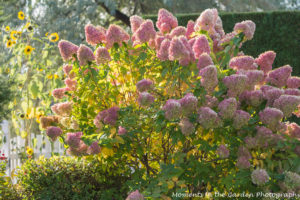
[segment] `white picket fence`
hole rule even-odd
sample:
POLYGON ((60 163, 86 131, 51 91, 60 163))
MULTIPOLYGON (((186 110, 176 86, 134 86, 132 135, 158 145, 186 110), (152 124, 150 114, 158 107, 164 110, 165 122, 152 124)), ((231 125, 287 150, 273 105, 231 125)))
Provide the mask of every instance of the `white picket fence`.
MULTIPOLYGON (((10 136, 9 129, 9 125, 6 120, 1 124, 2 128, 3 133, 4 131, 4 136, 6 137, 6 141, 4 144, 0 145, 0 149, 2 153, 4 153, 7 158, 8 156, 8 164, 6 174, 10 174, 12 170, 17 168, 17 167, 21 165, 21 160, 18 155, 17 148, 22 149, 22 147, 25 147, 25 140, 21 136, 17 136, 12 138, 10 136)), ((47 158, 51 157, 52 153, 57 153, 61 155, 64 154, 65 150, 63 146, 59 141, 55 141, 55 142, 52 150, 51 143, 47 136, 31 134, 31 138, 36 138, 36 145, 34 149, 33 150, 35 159, 42 155, 46 157, 47 158)))

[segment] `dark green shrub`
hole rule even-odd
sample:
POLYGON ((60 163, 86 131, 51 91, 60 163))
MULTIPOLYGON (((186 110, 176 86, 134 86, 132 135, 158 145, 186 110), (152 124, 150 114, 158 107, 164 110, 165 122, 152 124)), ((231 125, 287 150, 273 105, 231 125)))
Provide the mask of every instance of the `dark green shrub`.
MULTIPOLYGON (((5 173, 7 161, 5 160, 1 160, 0 158, 0 199, 7 200, 21 200, 21 197, 17 194, 19 194, 16 189, 15 185, 13 185, 11 178, 12 177, 7 176, 5 173)), ((1 159, 1 155, 0 157, 1 159)))
MULTIPOLYGON (((103 163, 95 157, 87 159, 78 159, 74 157, 59 157, 55 156, 48 159, 42 157, 37 160, 30 160, 23 164, 17 175, 18 185, 21 189, 22 196, 24 199, 37 200, 92 200, 125 199, 127 195, 128 189, 125 183, 129 178, 128 174, 129 170, 124 169, 123 167, 109 166, 103 163)), ((121 163, 117 163, 121 166, 121 163)))

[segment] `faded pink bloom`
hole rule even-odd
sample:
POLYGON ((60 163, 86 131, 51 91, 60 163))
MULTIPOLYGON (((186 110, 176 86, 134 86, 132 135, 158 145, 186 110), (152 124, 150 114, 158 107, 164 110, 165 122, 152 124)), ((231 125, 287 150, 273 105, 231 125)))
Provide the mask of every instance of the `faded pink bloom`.
POLYGON ((200 70, 201 69, 207 67, 207 66, 212 65, 214 64, 210 56, 208 56, 210 55, 206 53, 202 53, 198 58, 197 68, 200 70))
POLYGON ((151 80, 147 79, 143 79, 137 83, 136 86, 137 90, 140 92, 144 92, 151 89, 153 86, 153 82, 151 80))
POLYGON ((161 44, 159 50, 158 52, 157 50, 157 57, 161 60, 163 61, 168 60, 169 56, 169 48, 171 43, 169 39, 164 39, 161 44))
POLYGON ((113 43, 118 43, 121 47, 122 43, 123 42, 127 42, 130 38, 130 37, 120 26, 113 24, 111 25, 110 25, 106 33, 106 48, 110 48, 115 44, 113 43))
POLYGON ((50 137, 53 142, 61 135, 62 135, 62 131, 61 128, 52 126, 48 127, 47 128, 46 133, 48 137, 50 137))
POLYGON ((249 161, 245 156, 241 156, 240 158, 239 156, 236 164, 236 166, 241 169, 246 169, 250 168, 250 164, 251 165, 249 161))
POLYGON ((201 85, 205 88, 207 92, 212 92, 214 90, 218 83, 217 73, 217 69, 214 65, 210 65, 204 68, 199 71, 199 76, 201 76, 201 85))
POLYGON ((219 116, 223 119, 232 119, 235 114, 235 113, 237 109, 237 102, 235 98, 227 98, 229 99, 224 99, 218 106, 219 112, 219 116))
POLYGON ((234 27, 234 31, 237 32, 243 32, 246 38, 246 39, 251 40, 253 37, 256 27, 255 23, 254 22, 250 20, 245 20, 247 21, 243 21, 239 23, 236 23, 234 27))
POLYGON ((58 89, 54 89, 52 92, 52 96, 58 99, 62 99, 65 95, 66 90, 67 92, 66 88, 56 88, 58 89))
POLYGON ((216 97, 208 95, 205 95, 205 102, 203 106, 205 106, 211 108, 217 107, 219 103, 218 99, 216 97))
POLYGON ((69 132, 70 133, 67 133, 65 141, 70 147, 74 148, 78 148, 80 146, 81 140, 82 132, 77 132, 73 133, 69 132))
POLYGON ((67 154, 75 156, 82 156, 87 154, 88 146, 81 140, 80 139, 79 146, 75 148, 76 147, 69 147, 67 150, 67 154))
POLYGON ((263 126, 259 127, 260 126, 256 127, 257 131, 257 134, 255 138, 257 142, 257 146, 258 145, 261 147, 268 147, 269 145, 273 146, 271 145, 277 144, 278 139, 277 135, 273 134, 272 130, 269 129, 263 126))
POLYGON ((73 67, 72 65, 64 65, 63 68, 64 73, 70 78, 73 79, 75 77, 75 73, 73 72, 71 72, 73 67))
POLYGON ((276 108, 272 108, 268 107, 263 110, 264 111, 259 112, 259 116, 262 123, 266 125, 267 125, 267 127, 274 131, 279 129, 280 127, 280 122, 284 115, 283 116, 283 112, 276 108))
POLYGON ((230 153, 228 149, 225 145, 220 145, 217 150, 217 155, 218 153, 219 157, 225 159, 223 158, 228 158, 230 153))
POLYGON ((282 95, 277 99, 275 100, 273 105, 276 109, 277 108, 282 111, 285 117, 290 117, 295 110, 296 110, 298 105, 300 104, 300 98, 299 96, 289 95, 282 95))
POLYGON ((181 40, 177 37, 176 37, 171 40, 171 41, 168 53, 169 53, 169 59, 172 60, 179 60, 184 59, 188 57, 189 57, 190 52, 189 51, 181 40))
POLYGON ((165 111, 165 115, 166 119, 171 120, 175 120, 179 118, 182 112, 181 104, 180 104, 178 100, 173 99, 169 99, 163 107, 163 108, 161 109, 165 111))
POLYGON ((143 22, 144 21, 140 16, 134 15, 130 17, 130 22, 132 33, 135 33, 136 31, 140 26, 143 22))
POLYGON ((300 126, 298 124, 294 123, 290 123, 289 125, 288 123, 286 134, 290 136, 299 140, 300 140, 300 126))
POLYGON ((265 169, 257 169, 252 172, 251 177, 253 183, 259 186, 263 185, 268 182, 270 178, 268 174, 265 169))
POLYGON ((265 92, 263 94, 264 98, 267 99, 268 102, 267 103, 268 106, 272 106, 275 100, 279 98, 280 96, 284 94, 284 90, 277 88, 272 88, 265 90, 265 92))
POLYGON ((118 120, 118 112, 120 109, 119 107, 115 106, 113 107, 112 107, 108 109, 102 111, 98 113, 98 115, 96 117, 94 122, 95 124, 95 121, 99 121, 105 123, 103 124, 107 124, 113 126, 115 125, 117 120, 118 120))
POLYGON ((193 47, 192 47, 195 54, 195 58, 199 59, 200 55, 203 53, 211 54, 210 53, 210 48, 208 40, 205 35, 200 35, 202 36, 197 37, 193 45, 193 47))
POLYGON ((118 135, 123 135, 127 133, 127 131, 124 127, 120 126, 119 125, 118 131, 118 135))
POLYGON ((64 81, 66 85, 69 90, 74 91, 76 89, 77 81, 69 78, 66 78, 68 79, 64 79, 66 80, 64 81))
POLYGON ((245 72, 245 74, 247 77, 248 78, 247 83, 247 89, 250 90, 254 90, 255 86, 256 85, 257 85, 262 82, 264 78, 264 74, 263 71, 259 70, 249 70, 245 72))
POLYGON ((163 9, 163 8, 159 10, 158 15, 158 19, 156 23, 157 28, 163 33, 169 32, 174 28, 178 26, 178 22, 176 17, 171 14, 173 13, 171 13, 165 9, 163 9))
POLYGON ((254 107, 258 107, 263 101, 263 94, 261 90, 255 90, 253 91, 246 91, 245 96, 245 100, 247 104, 252 106, 254 107))
POLYGON ((59 103, 52 105, 54 106, 51 106, 52 111, 58 115, 65 116, 69 116, 71 114, 72 108, 72 103, 70 102, 61 102, 63 103, 59 103))
POLYGON ((233 127, 237 129, 239 129, 248 124, 248 122, 250 119, 250 115, 249 113, 242 110, 237 110, 235 113, 234 117, 233 118, 233 127))
POLYGON ((176 37, 178 37, 182 35, 185 36, 186 35, 186 31, 187 31, 185 27, 181 26, 179 26, 175 28, 171 31, 170 36, 171 38, 176 37))
POLYGON ((287 87, 290 88, 295 88, 295 89, 300 87, 300 77, 295 77, 293 76, 287 79, 287 87))
POLYGON ((94 61, 95 59, 95 57, 92 50, 88 47, 82 44, 81 44, 79 48, 77 53, 77 57, 79 61, 80 66, 85 65, 86 65, 90 62, 94 61))
POLYGON ((89 155, 98 154, 101 152, 101 149, 97 141, 94 142, 88 147, 87 152, 89 155))
POLYGON ((196 111, 197 106, 198 102, 198 99, 191 93, 187 93, 189 94, 186 94, 183 98, 179 100, 179 102, 181 105, 182 109, 182 113, 186 115, 190 114, 196 111))
POLYGON ((254 60, 255 59, 251 56, 236 56, 238 57, 234 57, 230 60, 229 65, 229 67, 236 70, 249 70, 253 69, 252 64, 253 66, 254 60))
POLYGON ((201 126, 206 129, 215 128, 219 127, 221 125, 221 121, 218 116, 216 112, 210 108, 208 107, 202 107, 198 110, 199 116, 198 120, 201 126))
POLYGON ((127 198, 125 199, 128 200, 144 200, 144 196, 137 190, 129 194, 127 198))
POLYGON ((143 92, 141 93, 140 93, 138 98, 138 102, 140 106, 147 106, 151 105, 154 101, 154 97, 150 94, 147 92, 143 92))
POLYGON ((61 55, 64 61, 67 61, 71 59, 72 57, 73 59, 73 55, 76 55, 79 47, 76 45, 68 41, 62 40, 58 43, 58 47, 61 55))
POLYGON ((300 90, 299 89, 295 89, 289 88, 284 90, 284 94, 289 95, 291 95, 300 96, 300 90))
POLYGON ((109 62, 111 59, 110 55, 108 51, 105 47, 98 47, 95 54, 96 62, 97 65, 99 65, 109 62))
POLYGON ((189 20, 187 26, 186 32, 185 36, 189 39, 191 39, 191 34, 195 32, 194 27, 195 23, 193 22, 195 21, 189 20))
POLYGON ((290 65, 286 65, 271 71, 271 72, 268 73, 267 81, 273 85, 280 88, 281 87, 285 86, 289 77, 291 76, 292 68, 290 65))
POLYGON ((233 74, 234 75, 226 76, 223 80, 224 85, 228 88, 228 93, 227 91, 228 96, 233 97, 239 96, 245 89, 247 85, 247 80, 248 80, 247 76, 243 75, 233 74))
POLYGON ((195 127, 187 118, 183 118, 180 122, 179 125, 182 133, 187 136, 188 135, 189 135, 195 132, 195 127))
POLYGON ((148 42, 150 39, 154 39, 156 35, 156 32, 154 28, 153 22, 150 20, 145 20, 136 31, 135 33, 136 39, 137 39, 142 43, 148 42))
POLYGON ((198 18, 195 23, 194 29, 197 31, 201 30, 205 30, 211 32, 213 31, 215 25, 218 18, 218 11, 215 9, 205 9, 198 18))
POLYGON ((275 59, 276 55, 277 54, 273 51, 269 51, 265 52, 259 55, 259 57, 255 59, 255 62, 259 65, 261 70, 264 71, 265 74, 272 70, 272 65, 275 59))
POLYGON ((106 30, 102 27, 101 26, 95 27, 94 25, 90 24, 89 24, 85 26, 85 34, 87 43, 89 43, 91 45, 96 45, 102 42, 105 42, 105 36, 106 30))

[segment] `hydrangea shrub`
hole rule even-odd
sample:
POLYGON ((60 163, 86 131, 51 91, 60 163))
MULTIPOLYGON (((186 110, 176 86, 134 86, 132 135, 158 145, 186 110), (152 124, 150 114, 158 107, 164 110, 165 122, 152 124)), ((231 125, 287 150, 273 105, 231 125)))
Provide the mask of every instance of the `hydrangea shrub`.
POLYGON ((248 40, 254 38, 255 24, 249 20, 237 23, 231 33, 225 33, 222 26, 222 21, 216 9, 206 9, 195 22, 189 21, 186 27, 178 26, 176 17, 164 9, 159 9, 156 31, 151 20, 145 20, 138 16, 132 16, 130 20, 132 31, 130 35, 118 25, 110 25, 107 29, 89 24, 85 27, 86 41, 89 45, 76 45, 64 40, 60 41, 58 47, 66 64, 63 68, 66 75, 66 87, 54 90, 53 95, 58 101, 51 107, 53 115, 41 119, 42 126, 52 140, 59 138, 68 148, 67 152, 71 155, 89 157, 95 154, 109 165, 116 163, 122 158, 127 158, 126 166, 132 168, 132 178, 129 182, 132 192, 127 199, 142 199, 146 197, 167 199, 174 192, 187 192, 194 193, 211 191, 228 192, 255 192, 259 191, 280 192, 288 191, 299 192, 299 186, 288 187, 292 184, 298 184, 300 157, 300 126, 289 122, 289 118, 293 115, 299 116, 300 92, 300 78, 291 76, 292 67, 287 65, 271 70, 276 54, 272 51, 263 52, 257 59, 238 50, 248 40))

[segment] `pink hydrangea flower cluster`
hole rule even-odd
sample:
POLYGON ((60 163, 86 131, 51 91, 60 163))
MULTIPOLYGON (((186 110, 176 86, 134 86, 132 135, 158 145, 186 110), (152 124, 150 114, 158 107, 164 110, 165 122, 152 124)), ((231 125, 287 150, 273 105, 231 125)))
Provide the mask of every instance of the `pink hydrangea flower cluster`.
POLYGON ((223 119, 232 119, 234 116, 236 112, 237 108, 237 102, 235 98, 227 98, 229 99, 225 99, 221 102, 220 103, 218 107, 219 109, 219 116, 223 119))
POLYGON ((118 134, 121 135, 123 135, 127 133, 127 131, 124 127, 120 126, 119 126, 118 130, 118 134))
POLYGON ((198 100, 192 93, 187 93, 189 94, 186 94, 183 98, 179 100, 179 102, 181 105, 182 109, 182 113, 185 115, 191 114, 191 113, 195 112, 197 108, 198 100))
POLYGON ((262 169, 257 169, 253 171, 251 175, 252 182, 255 184, 260 186, 263 185, 268 182, 270 178, 266 170, 262 169))
POLYGON ((234 31, 239 32, 243 32, 246 38, 246 39, 251 40, 253 38, 256 27, 255 22, 254 24, 251 20, 247 20, 236 24, 234 27, 234 31))
POLYGON ((195 132, 195 125, 188 120, 190 119, 184 118, 182 119, 181 120, 179 124, 182 134, 186 135, 186 136, 191 134, 195 132))
POLYGON ((151 80, 147 79, 144 79, 140 81, 136 84, 136 87, 139 92, 143 92, 147 91, 151 89, 153 85, 153 82, 151 80))
POLYGON ((225 159, 223 158, 228 158, 230 153, 229 149, 224 145, 220 145, 217 150, 218 151, 216 151, 219 156, 219 157, 225 159))
POLYGON ((218 83, 217 70, 217 69, 214 65, 210 65, 204 68, 199 71, 199 76, 201 76, 201 85, 205 88, 207 92, 211 93, 214 90, 218 83))
POLYGON ((107 124, 113 126, 115 125, 118 119, 118 112, 120 109, 119 107, 115 106, 113 107, 112 107, 106 110, 104 110, 98 113, 98 114, 95 119, 94 123, 97 127, 97 121, 98 123, 100 122, 104 122, 102 123, 107 124))
POLYGON ((111 61, 111 59, 110 55, 108 51, 105 47, 98 47, 95 54, 96 64, 99 65, 106 63, 110 61, 111 61))
POLYGON ((273 51, 269 51, 265 52, 259 55, 259 57, 255 59, 255 63, 257 63, 260 67, 261 70, 266 74, 270 71, 272 70, 272 66, 276 56, 276 53, 273 51))
POLYGON ((87 43, 91 44, 92 45, 96 45, 102 42, 105 42, 105 36, 106 32, 105 28, 101 27, 102 26, 95 27, 94 25, 90 24, 89 24, 85 26, 85 34, 87 43))
POLYGON ((144 196, 137 190, 135 191, 130 193, 126 199, 127 200, 144 200, 144 196))
POLYGON ((52 126, 48 127, 47 128, 46 133, 48 137, 50 137, 53 142, 60 136, 62 135, 62 131, 61 128, 52 126))
POLYGON ((64 61, 67 61, 73 58, 74 55, 77 55, 77 52, 79 48, 78 46, 68 41, 62 40, 58 43, 58 47, 61 55, 64 61))
POLYGON ((147 106, 151 105, 154 101, 155 98, 149 93, 147 92, 142 92, 139 94, 138 101, 139 105, 142 106, 147 106))
POLYGON ((93 142, 89 147, 88 146, 87 153, 91 155, 95 154, 99 154, 101 151, 101 149, 97 141, 93 142))
POLYGON ((160 31, 160 32, 165 33, 165 32, 169 32, 174 28, 178 26, 178 22, 176 18, 177 17, 174 17, 172 13, 171 13, 165 9, 160 9, 158 13, 158 19, 156 23, 156 25, 160 31))
POLYGON ((82 67, 82 65, 87 65, 89 61, 90 62, 91 62, 95 60, 95 57, 92 50, 88 47, 85 45, 83 45, 81 44, 77 52, 77 57, 79 61, 79 63, 82 67))
POLYGON ((118 43, 121 47, 122 43, 123 42, 127 42, 130 38, 130 37, 120 26, 116 25, 113 24, 112 26, 111 24, 106 32, 106 48, 110 48, 116 43, 118 43))
POLYGON ((165 115, 166 119, 170 120, 174 120, 178 119, 181 115, 182 113, 182 109, 181 105, 179 101, 174 99, 169 99, 163 107, 162 109, 165 111, 165 115))
POLYGON ((72 102, 61 102, 63 103, 58 103, 53 105, 52 107, 51 105, 51 109, 55 114, 63 116, 69 116, 71 114, 72 108, 72 102))

